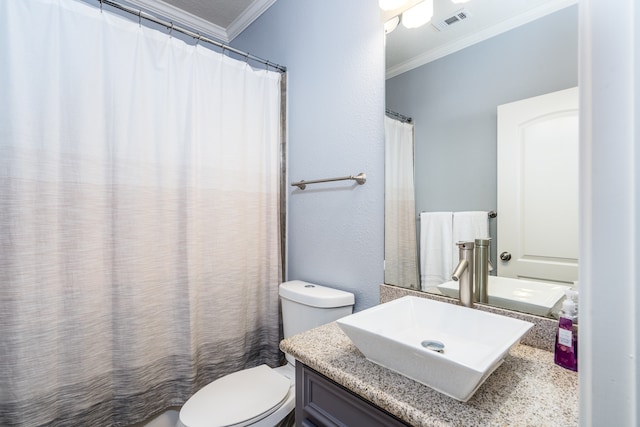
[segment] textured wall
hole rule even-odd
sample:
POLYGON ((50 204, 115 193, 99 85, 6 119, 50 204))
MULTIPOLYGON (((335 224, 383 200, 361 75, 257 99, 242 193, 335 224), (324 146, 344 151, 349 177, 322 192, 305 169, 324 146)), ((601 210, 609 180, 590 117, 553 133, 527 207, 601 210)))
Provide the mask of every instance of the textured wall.
POLYGON ((288 67, 288 180, 293 181, 350 175, 365 171, 368 181, 362 186, 349 182, 310 186, 303 191, 288 187, 288 279, 301 279, 354 292, 356 296, 356 311, 378 303, 378 285, 383 282, 384 232, 384 55, 382 26, 377 2, 368 0, 278 0, 272 7, 231 43, 236 47, 288 67))

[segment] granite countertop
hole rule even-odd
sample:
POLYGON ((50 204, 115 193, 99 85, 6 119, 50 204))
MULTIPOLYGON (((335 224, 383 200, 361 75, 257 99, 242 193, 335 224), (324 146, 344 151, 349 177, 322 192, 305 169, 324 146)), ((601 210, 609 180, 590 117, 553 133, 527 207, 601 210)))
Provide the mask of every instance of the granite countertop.
POLYGON ((501 365, 466 403, 462 403, 403 376, 368 361, 336 324, 334 322, 283 340, 280 344, 281 349, 306 365, 409 424, 416 426, 576 426, 578 422, 578 374, 561 368, 553 364, 553 353, 521 344, 514 347, 501 365))

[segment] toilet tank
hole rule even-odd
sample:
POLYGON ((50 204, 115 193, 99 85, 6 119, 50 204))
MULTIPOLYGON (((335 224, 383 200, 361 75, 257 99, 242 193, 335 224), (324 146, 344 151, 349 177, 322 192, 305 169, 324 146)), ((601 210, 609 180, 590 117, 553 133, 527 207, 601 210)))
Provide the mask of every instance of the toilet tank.
POLYGON ((279 291, 282 306, 283 328, 284 337, 286 338, 296 334, 336 320, 352 313, 355 299, 352 293, 347 292, 298 280, 281 283, 279 291))

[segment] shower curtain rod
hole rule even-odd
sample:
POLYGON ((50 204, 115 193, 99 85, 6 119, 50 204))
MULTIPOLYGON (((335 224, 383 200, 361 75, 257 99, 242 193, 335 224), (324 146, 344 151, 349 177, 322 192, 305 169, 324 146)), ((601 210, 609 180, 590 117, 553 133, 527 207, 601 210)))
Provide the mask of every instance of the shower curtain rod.
POLYGON ((405 123, 412 123, 413 121, 411 117, 408 117, 396 112, 386 108, 386 114, 392 118, 393 118, 405 123))
POLYGON ((287 71, 286 67, 253 55, 216 41, 181 27, 177 26, 172 22, 163 21, 140 10, 133 9, 110 0, 99 0, 101 10, 103 4, 107 5, 136 16, 139 21, 143 19, 154 23, 163 26, 171 32, 175 31, 184 34, 197 40, 211 44, 222 49, 223 55, 225 50, 244 57, 246 61, 250 60, 265 65, 267 69, 270 67, 282 73, 287 71))

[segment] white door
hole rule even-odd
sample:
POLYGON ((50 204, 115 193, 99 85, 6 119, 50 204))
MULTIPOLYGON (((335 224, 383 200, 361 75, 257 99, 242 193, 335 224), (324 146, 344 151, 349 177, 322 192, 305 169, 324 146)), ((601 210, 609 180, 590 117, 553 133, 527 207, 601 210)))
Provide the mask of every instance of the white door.
POLYGON ((498 106, 498 236, 497 247, 499 276, 566 283, 577 280, 578 268, 578 88, 573 88, 498 106))

